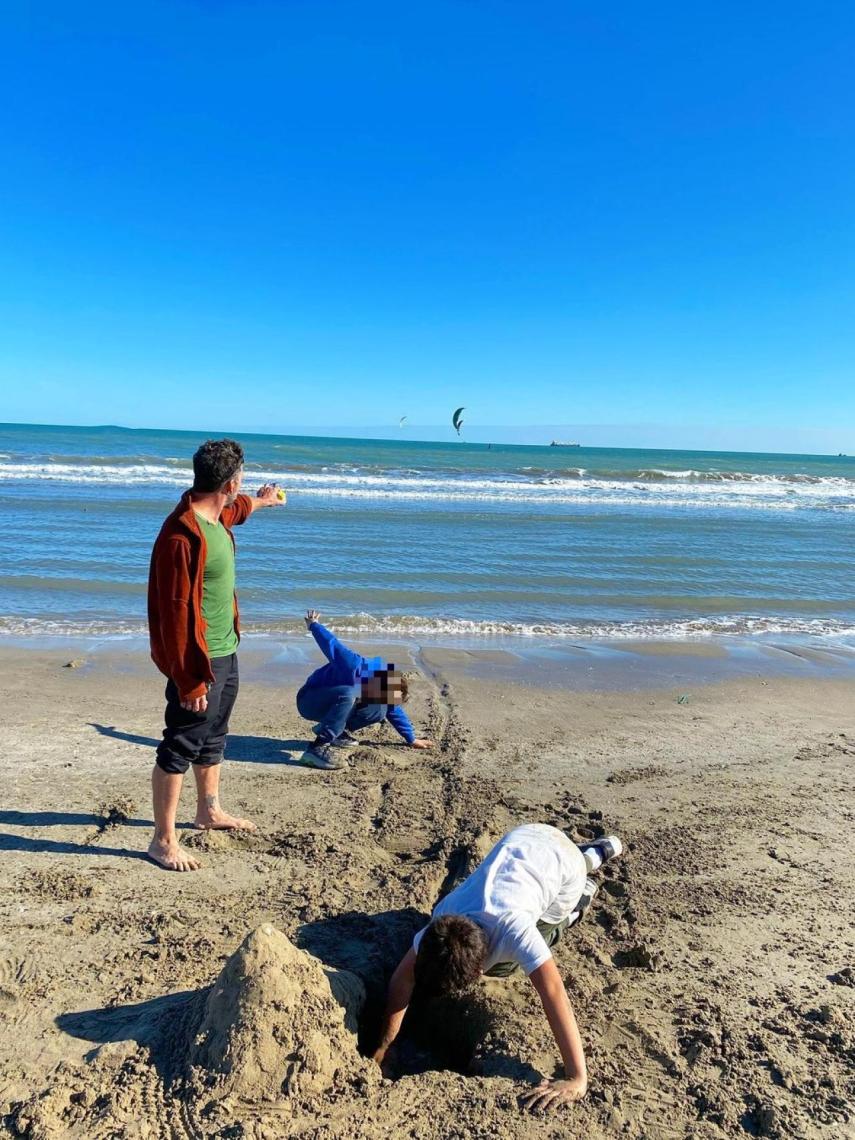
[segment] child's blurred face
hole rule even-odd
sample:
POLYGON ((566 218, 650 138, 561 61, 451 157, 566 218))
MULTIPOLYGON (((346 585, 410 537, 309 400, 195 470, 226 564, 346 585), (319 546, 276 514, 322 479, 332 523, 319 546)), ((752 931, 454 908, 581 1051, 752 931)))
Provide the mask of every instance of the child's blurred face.
POLYGON ((363 679, 361 683, 361 700, 366 703, 377 704, 396 705, 401 703, 403 698, 403 691, 401 685, 401 674, 390 665, 388 670, 379 672, 363 679))

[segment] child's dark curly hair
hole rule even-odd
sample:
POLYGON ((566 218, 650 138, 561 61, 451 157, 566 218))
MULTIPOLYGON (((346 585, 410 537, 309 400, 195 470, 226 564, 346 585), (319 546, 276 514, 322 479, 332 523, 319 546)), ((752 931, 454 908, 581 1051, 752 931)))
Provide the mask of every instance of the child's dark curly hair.
POLYGON ((423 994, 432 995, 460 993, 471 987, 482 973, 488 950, 487 938, 483 929, 470 919, 459 915, 443 915, 433 920, 422 935, 415 964, 415 984, 423 994))

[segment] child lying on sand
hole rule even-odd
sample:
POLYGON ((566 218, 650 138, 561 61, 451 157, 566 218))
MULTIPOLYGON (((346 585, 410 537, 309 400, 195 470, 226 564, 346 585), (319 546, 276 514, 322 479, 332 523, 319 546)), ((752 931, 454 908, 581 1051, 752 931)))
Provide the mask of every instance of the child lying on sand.
POLYGON ((318 769, 331 770, 343 767, 334 752, 355 745, 358 741, 353 734, 368 725, 388 720, 410 746, 419 749, 432 748, 432 740, 418 738, 401 704, 408 698, 407 680, 390 664, 385 664, 380 657, 366 658, 345 646, 318 621, 319 613, 310 609, 304 621, 328 662, 309 676, 295 698, 301 717, 317 721, 315 740, 303 754, 299 763, 318 769))
POLYGON ((583 1098, 587 1090, 586 1060, 574 1013, 550 949, 564 930, 578 920, 590 905, 598 886, 587 875, 623 852, 619 838, 607 837, 580 849, 561 831, 545 824, 527 824, 510 831, 496 844, 481 864, 435 906, 430 924, 416 934, 413 944, 397 967, 390 981, 381 1040, 373 1058, 382 1065, 399 1031, 416 986, 424 995, 460 992, 472 986, 481 974, 504 978, 520 966, 529 977, 540 998, 564 1064, 565 1080, 546 1079, 523 1099, 528 1108, 544 1108, 583 1098))

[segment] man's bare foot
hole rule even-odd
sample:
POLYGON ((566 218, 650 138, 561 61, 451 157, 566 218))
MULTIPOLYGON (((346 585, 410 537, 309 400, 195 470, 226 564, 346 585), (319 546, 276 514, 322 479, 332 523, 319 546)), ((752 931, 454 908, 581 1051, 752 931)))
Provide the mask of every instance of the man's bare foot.
POLYGON ((217 806, 213 808, 207 807, 202 811, 198 811, 193 826, 201 830, 223 830, 256 831, 256 825, 250 820, 230 815, 217 806))
POLYGON ((176 839, 170 840, 165 840, 154 838, 147 851, 148 856, 160 866, 167 870, 178 871, 194 871, 200 869, 201 863, 184 850, 176 839))

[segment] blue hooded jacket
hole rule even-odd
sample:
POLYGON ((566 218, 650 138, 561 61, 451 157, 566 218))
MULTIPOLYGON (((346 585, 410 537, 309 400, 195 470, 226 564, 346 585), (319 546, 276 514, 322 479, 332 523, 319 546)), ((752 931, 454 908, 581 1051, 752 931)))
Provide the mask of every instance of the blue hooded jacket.
MULTIPOLYGON (((306 690, 344 685, 357 687, 362 680, 388 667, 381 657, 366 658, 347 647, 319 622, 313 622, 308 628, 329 663, 312 672, 302 687, 306 690)), ((409 744, 415 739, 415 732, 404 710, 399 706, 387 706, 386 719, 409 744)))

